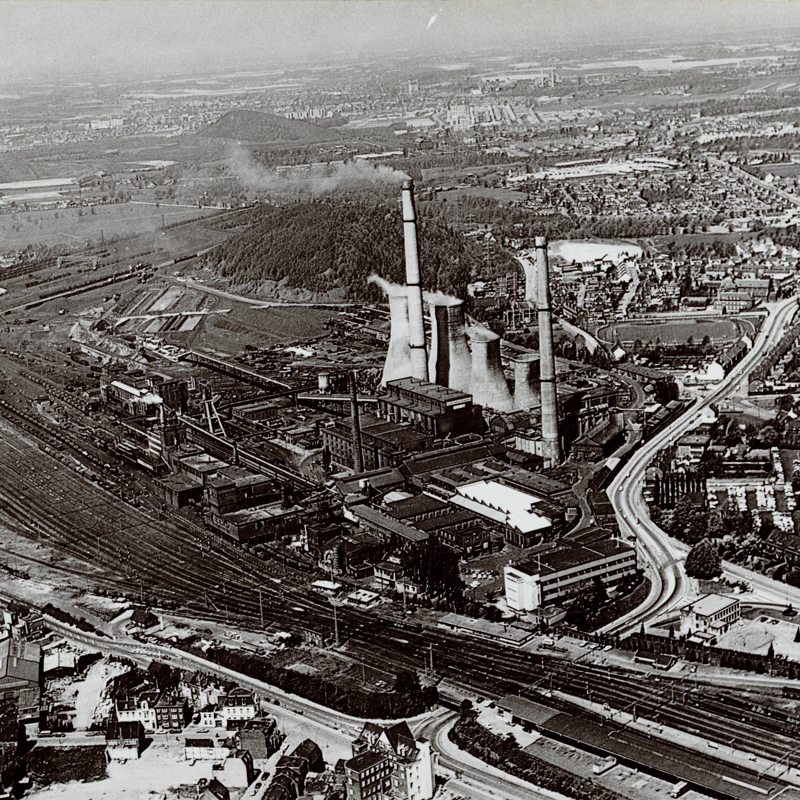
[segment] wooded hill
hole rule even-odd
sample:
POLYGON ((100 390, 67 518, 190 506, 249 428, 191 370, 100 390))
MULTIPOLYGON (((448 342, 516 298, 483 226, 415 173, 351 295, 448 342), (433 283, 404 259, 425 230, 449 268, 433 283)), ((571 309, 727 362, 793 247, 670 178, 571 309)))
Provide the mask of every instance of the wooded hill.
MULTIPOLYGON (((286 280, 287 287, 321 293, 342 288, 347 298, 378 300, 383 294, 374 286, 366 283, 373 272, 390 281, 402 283, 405 276, 403 226, 399 202, 352 197, 300 202, 278 208, 265 206, 254 212, 249 226, 209 254, 209 263, 237 285, 256 292, 261 282, 286 280)), ((426 290, 438 290, 464 298, 473 268, 480 268, 482 255, 477 247, 449 228, 443 220, 422 217, 418 222, 418 234, 422 283, 426 290)))
POLYGON ((238 109, 227 112, 219 120, 199 131, 197 135, 202 137, 230 139, 250 143, 293 142, 312 143, 336 140, 340 138, 339 133, 299 120, 292 120, 269 113, 238 109))

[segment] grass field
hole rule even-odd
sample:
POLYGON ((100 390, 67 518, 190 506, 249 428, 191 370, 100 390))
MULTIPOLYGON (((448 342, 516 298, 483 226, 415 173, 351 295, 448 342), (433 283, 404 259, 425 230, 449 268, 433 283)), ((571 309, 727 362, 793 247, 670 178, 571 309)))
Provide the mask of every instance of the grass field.
POLYGON ((218 214, 218 209, 177 206, 163 203, 159 206, 136 203, 123 203, 81 208, 23 212, 0 215, 0 253, 24 248, 29 244, 85 246, 88 241, 99 244, 102 238, 108 241, 114 238, 132 236, 138 234, 158 234, 163 224, 169 225, 186 220, 218 214))
POLYGON ((707 334, 714 341, 732 339, 739 335, 739 328, 735 321, 728 319, 711 320, 707 319, 688 320, 660 321, 651 324, 622 322, 609 325, 599 330, 599 335, 604 341, 612 342, 618 339, 624 344, 633 342, 638 339, 645 343, 659 339, 664 344, 686 343, 689 337, 693 337, 694 342, 699 344, 707 334))

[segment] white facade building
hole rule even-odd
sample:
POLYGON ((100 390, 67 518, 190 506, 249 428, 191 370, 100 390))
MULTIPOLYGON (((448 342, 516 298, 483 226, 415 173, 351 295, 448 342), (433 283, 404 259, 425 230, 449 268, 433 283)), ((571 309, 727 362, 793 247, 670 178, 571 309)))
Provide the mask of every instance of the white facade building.
POLYGON ((506 565, 504 572, 505 593, 508 606, 515 611, 530 611, 570 599, 598 577, 608 587, 612 587, 622 580, 635 574, 637 566, 636 550, 616 540, 607 540, 595 543, 588 547, 580 547, 550 551, 531 557, 520 563, 506 565))

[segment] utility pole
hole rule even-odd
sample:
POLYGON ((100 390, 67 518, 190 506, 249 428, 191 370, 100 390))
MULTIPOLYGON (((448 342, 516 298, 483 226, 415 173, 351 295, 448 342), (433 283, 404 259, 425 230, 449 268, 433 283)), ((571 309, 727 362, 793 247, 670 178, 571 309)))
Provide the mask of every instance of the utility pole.
POLYGON ((258 587, 259 600, 260 614, 260 620, 261 628, 264 629, 263 605, 262 592, 262 587, 258 587))

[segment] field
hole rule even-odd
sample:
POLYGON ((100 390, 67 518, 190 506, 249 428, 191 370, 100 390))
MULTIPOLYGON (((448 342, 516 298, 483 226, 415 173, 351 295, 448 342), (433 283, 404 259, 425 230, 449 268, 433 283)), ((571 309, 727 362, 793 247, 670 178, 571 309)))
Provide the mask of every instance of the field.
POLYGON ((84 246, 89 242, 97 244, 117 238, 148 234, 152 237, 160 236, 161 226, 220 213, 216 209, 161 203, 159 208, 154 204, 131 202, 90 207, 13 213, 0 215, 0 252, 22 249, 31 243, 51 246, 55 245, 84 246))
POLYGON ((615 263, 621 260, 626 256, 640 256, 643 249, 636 245, 625 242, 609 242, 560 240, 551 242, 549 246, 549 252, 552 256, 560 258, 567 262, 583 263, 606 257, 611 258, 615 263))
POLYGON ((740 329, 736 321, 728 319, 711 320, 707 319, 690 319, 684 320, 632 323, 626 322, 616 323, 603 327, 598 333, 599 337, 608 342, 613 342, 619 339, 623 344, 632 343, 638 339, 645 343, 659 339, 664 344, 686 343, 691 336, 698 345, 706 335, 710 336, 713 342, 732 340, 738 337, 740 329))

